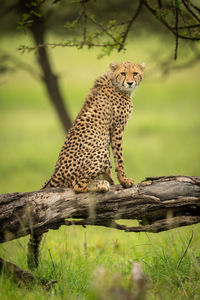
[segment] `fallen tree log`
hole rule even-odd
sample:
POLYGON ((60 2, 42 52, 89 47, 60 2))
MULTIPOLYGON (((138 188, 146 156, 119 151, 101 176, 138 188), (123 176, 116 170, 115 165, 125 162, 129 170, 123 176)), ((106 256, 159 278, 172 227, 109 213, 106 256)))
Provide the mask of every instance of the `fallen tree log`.
POLYGON ((6 242, 24 236, 33 232, 37 234, 41 234, 51 229, 57 229, 62 225, 95 225, 111 227, 129 232, 139 232, 143 231, 158 232, 181 226, 190 225, 200 222, 200 177, 190 176, 163 176, 159 177, 148 178, 144 181, 135 185, 131 188, 125 189, 118 185, 112 186, 110 191, 106 193, 95 193, 75 194, 71 189, 61 188, 54 188, 31 192, 0 195, 0 242, 6 242), (124 225, 120 225, 115 221, 121 219, 138 219, 141 225, 134 227, 128 227, 124 225))

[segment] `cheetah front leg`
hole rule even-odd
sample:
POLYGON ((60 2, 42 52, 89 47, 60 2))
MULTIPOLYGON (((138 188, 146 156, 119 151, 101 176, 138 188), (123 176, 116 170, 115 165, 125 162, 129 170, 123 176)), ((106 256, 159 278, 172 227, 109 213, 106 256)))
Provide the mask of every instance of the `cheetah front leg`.
POLYGON ((124 164, 122 152, 122 140, 123 130, 120 128, 117 127, 112 131, 111 136, 111 145, 113 153, 115 165, 115 170, 117 174, 117 177, 122 186, 123 186, 126 188, 133 186, 134 182, 133 179, 128 179, 125 174, 124 169, 124 164))

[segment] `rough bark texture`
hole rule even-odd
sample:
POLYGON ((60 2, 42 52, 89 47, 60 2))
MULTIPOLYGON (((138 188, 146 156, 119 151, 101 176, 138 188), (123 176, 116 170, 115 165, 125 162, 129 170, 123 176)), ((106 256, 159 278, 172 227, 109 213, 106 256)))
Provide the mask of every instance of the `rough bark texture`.
POLYGON ((110 191, 104 194, 90 193, 80 194, 76 194, 70 189, 63 188, 55 189, 54 188, 31 192, 23 193, 17 193, 0 195, 0 243, 11 240, 27 235, 30 233, 40 234, 51 229, 57 229, 62 225, 97 225, 116 228, 129 232, 139 232, 143 231, 158 232, 181 226, 193 224, 200 222, 200 177, 176 176, 169 176, 167 177, 147 178, 146 180, 128 189, 124 189, 117 185, 112 187, 110 191), (139 220, 141 226, 133 227, 128 227, 115 223, 119 219, 135 219, 139 220), (73 221, 65 220, 71 218, 77 219, 73 221))

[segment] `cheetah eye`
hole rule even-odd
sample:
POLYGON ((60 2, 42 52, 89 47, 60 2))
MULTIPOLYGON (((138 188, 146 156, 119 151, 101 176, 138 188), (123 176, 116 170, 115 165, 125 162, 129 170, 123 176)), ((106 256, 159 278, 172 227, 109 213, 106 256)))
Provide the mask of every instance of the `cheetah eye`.
POLYGON ((133 72, 133 75, 136 76, 138 75, 138 72, 133 72))
POLYGON ((126 76, 126 73, 125 72, 121 72, 121 75, 126 76))

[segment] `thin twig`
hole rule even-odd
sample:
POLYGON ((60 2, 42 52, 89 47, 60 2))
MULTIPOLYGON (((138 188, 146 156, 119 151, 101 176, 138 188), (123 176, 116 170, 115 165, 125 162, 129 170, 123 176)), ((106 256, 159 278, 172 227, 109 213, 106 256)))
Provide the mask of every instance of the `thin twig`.
POLYGON ((103 25, 97 22, 92 18, 89 16, 88 15, 88 19, 97 26, 111 38, 116 44, 121 45, 123 44, 121 43, 117 40, 115 38, 103 25))
POLYGON ((169 24, 166 20, 167 19, 161 18, 158 19, 157 14, 157 10, 155 9, 150 5, 149 4, 147 0, 143 0, 143 2, 145 6, 159 21, 168 29, 172 32, 175 36, 178 35, 178 39, 179 38, 187 40, 197 41, 200 40, 200 37, 194 36, 189 36, 183 35, 179 33, 177 35, 176 30, 176 29, 169 24))
MULTIPOLYGON (((183 5, 184 5, 187 10, 196 20, 200 22, 200 18, 192 11, 187 2, 189 1, 186 0, 182 0, 183 5)), ((189 3, 191 3, 190 1, 189 3)))
POLYGON ((140 0, 139 5, 136 11, 133 16, 130 20, 125 31, 124 32, 122 37, 122 41, 120 46, 118 50, 119 53, 124 47, 125 42, 127 38, 129 32, 133 23, 136 19, 141 11, 143 4, 143 0, 140 0))
POLYGON ((182 39, 194 41, 199 41, 200 39, 200 37, 184 36, 186 35, 184 35, 178 34, 178 37, 182 39))
MULTIPOLYGON (((200 24, 192 24, 194 25, 181 26, 177 27, 178 30, 189 29, 196 28, 200 27, 200 24)), ((176 29, 176 27, 172 27, 172 29, 176 29)))
POLYGON ((83 45, 84 45, 86 41, 87 31, 87 21, 88 17, 86 11, 86 1, 82 1, 81 4, 82 2, 83 10, 82 15, 84 20, 82 21, 84 22, 83 25, 83 45))
MULTIPOLYGON (((193 1, 190 1, 190 5, 196 10, 197 10, 200 15, 200 8, 196 6, 196 5, 191 2, 193 1)), ((185 0, 187 1, 189 0, 185 0)))
MULTIPOLYGON (((187 18, 188 20, 187 15, 186 17, 181 9, 180 11, 180 15, 182 19, 184 24, 187 24, 187 18)), ((189 35, 192 36, 192 27, 191 26, 187 26, 187 28, 186 28, 189 35)))
MULTIPOLYGON (((64 47, 76 47, 80 48, 80 46, 81 42, 73 43, 69 42, 71 43, 62 42, 64 43, 44 43, 29 47, 30 46, 27 46, 23 45, 18 48, 18 50, 23 52, 26 51, 30 51, 44 47, 50 47, 54 48, 59 46, 64 47)), ((90 47, 96 47, 103 48, 108 46, 111 47, 118 46, 119 44, 119 42, 113 43, 101 43, 85 42, 85 46, 86 45, 90 47)))
POLYGON ((177 269, 178 269, 180 265, 188 250, 193 238, 193 229, 192 232, 190 239, 186 248, 178 263, 177 265, 177 269))

